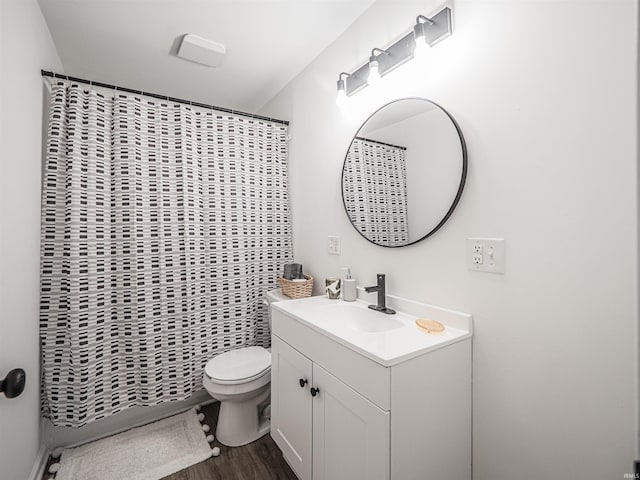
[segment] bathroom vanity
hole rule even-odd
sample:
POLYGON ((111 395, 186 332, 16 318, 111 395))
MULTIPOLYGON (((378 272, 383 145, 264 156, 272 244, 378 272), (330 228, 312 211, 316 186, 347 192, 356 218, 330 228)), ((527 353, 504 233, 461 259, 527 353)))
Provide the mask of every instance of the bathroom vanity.
POLYGON ((287 461, 301 480, 374 479, 410 480, 414 479, 461 480, 471 478, 471 315, 465 314, 389 296, 389 304, 399 312, 393 316, 367 309, 367 303, 360 301, 348 303, 323 297, 314 297, 272 304, 272 413, 271 434, 287 461), (428 318, 440 321, 446 328, 444 334, 432 335, 418 328, 415 323, 416 318, 428 318))

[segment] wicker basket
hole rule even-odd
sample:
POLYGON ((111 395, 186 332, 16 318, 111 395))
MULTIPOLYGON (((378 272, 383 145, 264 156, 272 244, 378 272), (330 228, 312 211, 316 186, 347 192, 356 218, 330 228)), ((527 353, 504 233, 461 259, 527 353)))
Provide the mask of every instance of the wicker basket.
POLYGON ((281 288, 283 294, 293 299, 308 297, 310 297, 312 293, 313 283, 313 277, 304 274, 305 280, 304 282, 287 280, 282 277, 278 277, 278 282, 281 288))

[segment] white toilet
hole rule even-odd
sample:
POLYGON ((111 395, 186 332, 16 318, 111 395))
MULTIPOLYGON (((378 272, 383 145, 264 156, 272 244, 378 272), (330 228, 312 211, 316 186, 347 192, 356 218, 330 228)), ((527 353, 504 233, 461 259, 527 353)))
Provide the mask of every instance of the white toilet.
MULTIPOLYGON (((233 447, 251 443, 270 431, 270 388, 271 354, 267 349, 259 346, 252 346, 232 350, 216 356, 206 364, 203 379, 203 385, 210 395, 221 402, 216 432, 216 437, 222 444, 233 447)), ((268 307, 272 302, 288 300, 279 289, 267 292, 265 303, 268 307)), ((269 327, 271 327, 271 317, 269 311, 269 327)))

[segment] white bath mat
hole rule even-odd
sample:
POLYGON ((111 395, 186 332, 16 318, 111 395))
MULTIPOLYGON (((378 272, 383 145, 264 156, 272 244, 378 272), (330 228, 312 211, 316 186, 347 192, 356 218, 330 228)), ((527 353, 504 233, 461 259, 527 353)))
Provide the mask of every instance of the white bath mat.
POLYGON ((157 480, 209 458, 213 453, 207 441, 195 409, 100 440, 77 447, 63 450, 56 480, 113 480, 117 479, 138 480, 157 480))

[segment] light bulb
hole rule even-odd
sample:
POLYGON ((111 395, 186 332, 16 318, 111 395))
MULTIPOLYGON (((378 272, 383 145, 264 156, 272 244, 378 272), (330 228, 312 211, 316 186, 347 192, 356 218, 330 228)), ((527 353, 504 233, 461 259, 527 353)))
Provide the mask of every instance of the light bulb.
POLYGON ((424 37, 417 37, 415 44, 415 49, 413 55, 414 58, 419 60, 425 58, 429 49, 429 45, 425 41, 424 37))
POLYGON ((420 17, 419 15, 413 28, 414 35, 415 45, 413 56, 416 59, 420 59, 425 57, 428 49, 428 45, 426 41, 425 34, 425 24, 420 23, 420 17))
POLYGON ((367 82, 370 86, 374 86, 381 81, 381 76, 379 70, 379 64, 375 57, 372 57, 369 62, 369 74, 367 82))

